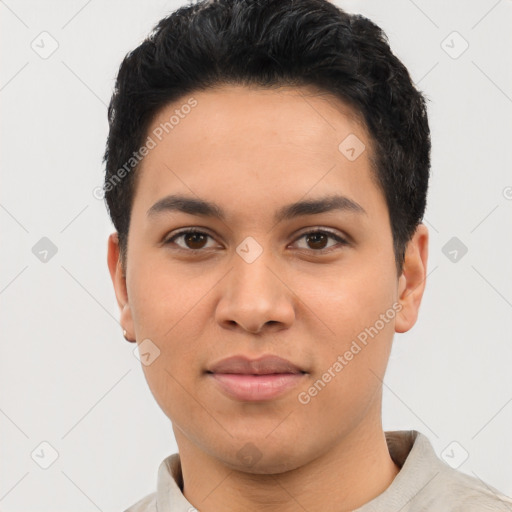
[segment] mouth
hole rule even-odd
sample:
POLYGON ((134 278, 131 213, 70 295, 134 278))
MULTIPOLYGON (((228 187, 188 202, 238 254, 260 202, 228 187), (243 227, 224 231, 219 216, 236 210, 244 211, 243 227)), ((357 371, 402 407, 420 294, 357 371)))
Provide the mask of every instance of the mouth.
POLYGON ((220 391, 229 397, 241 401, 265 401, 277 398, 299 384, 305 377, 307 373, 296 365, 285 359, 275 356, 265 356, 252 360, 244 356, 233 356, 217 363, 207 370, 207 374, 213 381, 220 391))

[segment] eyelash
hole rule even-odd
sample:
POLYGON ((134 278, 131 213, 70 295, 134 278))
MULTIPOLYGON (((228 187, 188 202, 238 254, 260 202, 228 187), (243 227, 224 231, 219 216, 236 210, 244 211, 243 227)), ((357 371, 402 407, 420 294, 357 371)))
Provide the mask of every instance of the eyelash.
MULTIPOLYGON (((350 244, 347 240, 328 230, 324 229, 313 229, 302 234, 295 240, 297 241, 309 235, 320 233, 320 234, 324 234, 337 241, 339 245, 344 246, 350 244)), ((201 234, 213 238, 210 234, 195 228, 189 228, 175 234, 171 237, 164 241, 164 245, 169 245, 175 241, 178 238, 188 234, 201 234)), ((325 254, 332 251, 337 246, 332 246, 325 249, 316 250, 314 249, 305 249, 316 254, 325 254)), ((186 249, 178 246, 177 249, 184 252, 195 254, 206 251, 208 249, 186 249)))

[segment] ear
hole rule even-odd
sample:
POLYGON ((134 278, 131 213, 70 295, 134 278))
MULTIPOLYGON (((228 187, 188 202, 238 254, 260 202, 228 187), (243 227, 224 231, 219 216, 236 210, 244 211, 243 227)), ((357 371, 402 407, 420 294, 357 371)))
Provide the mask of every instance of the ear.
POLYGON ((403 270, 398 282, 398 300, 401 306, 400 310, 396 316, 395 329, 396 333, 404 333, 411 329, 416 322, 420 305, 424 292, 426 281, 427 264, 428 254, 428 241, 429 235, 427 227, 422 223, 418 225, 413 236, 407 245, 405 255, 403 270))
POLYGON ((108 252, 107 259, 109 270, 113 284, 117 301, 120 311, 120 323, 123 329, 126 330, 126 338, 130 341, 135 341, 132 316, 128 298, 125 273, 123 270, 120 258, 120 252, 118 236, 117 232, 110 234, 108 241, 108 252))

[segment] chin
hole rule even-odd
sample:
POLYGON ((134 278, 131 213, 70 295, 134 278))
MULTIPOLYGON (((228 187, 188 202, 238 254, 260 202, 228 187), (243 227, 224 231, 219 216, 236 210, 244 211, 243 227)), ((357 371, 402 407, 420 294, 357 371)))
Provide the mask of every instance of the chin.
POLYGON ((276 446, 276 443, 263 440, 256 440, 252 441, 250 439, 242 443, 236 442, 242 447, 237 450, 234 458, 232 452, 219 454, 219 458, 225 465, 231 469, 249 474, 260 475, 266 475, 279 474, 296 469, 301 466, 307 463, 307 454, 297 452, 297 444, 293 445, 285 442, 280 446, 276 446))
POLYGON ((225 465, 231 469, 248 474, 259 475, 275 475, 294 470, 303 464, 294 458, 291 461, 291 453, 290 456, 285 457, 272 455, 271 457, 263 457, 257 462, 253 464, 248 463, 244 463, 238 460, 230 461, 224 461, 225 465))

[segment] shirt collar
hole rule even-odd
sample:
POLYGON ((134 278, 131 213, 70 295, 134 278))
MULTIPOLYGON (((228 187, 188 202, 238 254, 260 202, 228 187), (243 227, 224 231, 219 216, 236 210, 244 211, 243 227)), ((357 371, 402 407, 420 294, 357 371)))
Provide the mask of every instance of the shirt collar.
MULTIPOLYGON (((402 507, 410 501, 442 471, 442 463, 437 457, 427 437, 415 430, 408 431, 391 431, 385 432, 386 440, 391 458, 401 469, 389 487, 380 495, 353 512, 371 512, 375 510, 382 510, 382 505, 402 507), (414 480, 410 476, 414 474, 414 480), (425 459, 429 460, 427 465, 425 459)), ((189 512, 196 510, 186 499, 183 493, 183 478, 179 454, 175 453, 163 460, 159 467, 156 506, 158 511, 189 512)))

